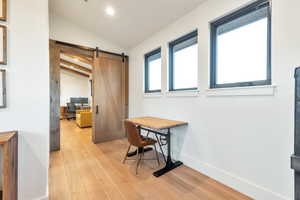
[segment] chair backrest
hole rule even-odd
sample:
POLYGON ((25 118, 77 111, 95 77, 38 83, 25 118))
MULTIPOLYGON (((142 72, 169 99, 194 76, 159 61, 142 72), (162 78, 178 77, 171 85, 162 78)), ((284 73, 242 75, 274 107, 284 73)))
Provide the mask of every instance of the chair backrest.
POLYGON ((136 125, 130 122, 126 121, 124 123, 127 133, 128 141, 131 145, 138 147, 142 147, 143 146, 142 144, 142 140, 139 130, 136 126, 136 125))

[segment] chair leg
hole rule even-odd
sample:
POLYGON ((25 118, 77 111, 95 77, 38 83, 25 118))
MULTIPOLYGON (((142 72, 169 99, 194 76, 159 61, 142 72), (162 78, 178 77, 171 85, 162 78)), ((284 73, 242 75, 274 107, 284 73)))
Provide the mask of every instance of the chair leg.
POLYGON ((123 163, 124 165, 127 158, 128 153, 131 147, 131 145, 129 145, 128 149, 123 160, 123 163))
POLYGON ((156 144, 152 145, 154 146, 155 151, 158 164, 159 167, 160 165, 159 158, 156 146, 156 144))
POLYGON ((141 159, 143 162, 144 156, 144 152, 145 154, 144 149, 146 148, 143 148, 142 153, 141 159))
POLYGON ((138 173, 138 169, 141 159, 141 152, 140 154, 139 149, 137 149, 137 159, 136 172, 136 176, 138 173))

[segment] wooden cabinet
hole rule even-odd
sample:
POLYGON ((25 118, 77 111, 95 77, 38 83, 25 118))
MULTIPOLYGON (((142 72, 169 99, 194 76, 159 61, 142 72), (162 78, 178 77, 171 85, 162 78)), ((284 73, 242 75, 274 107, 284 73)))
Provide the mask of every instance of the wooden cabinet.
POLYGON ((14 131, 10 132, 0 133, 1 163, 1 179, 2 177, 1 197, 0 199, 7 200, 17 200, 18 182, 18 135, 16 131, 14 131))

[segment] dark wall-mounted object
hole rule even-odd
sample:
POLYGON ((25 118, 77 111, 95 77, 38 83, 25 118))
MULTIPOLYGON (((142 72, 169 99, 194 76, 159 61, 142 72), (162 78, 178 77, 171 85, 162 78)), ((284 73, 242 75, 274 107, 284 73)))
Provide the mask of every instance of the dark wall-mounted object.
POLYGON ((0 102, 0 110, 1 108, 5 108, 7 107, 6 92, 6 70, 2 69, 0 69, 0 83, 1 81, 0 88, 0 97, 1 101, 0 102))
POLYGON ((300 200, 300 67, 297 67, 295 71, 295 111, 294 116, 295 120, 294 137, 294 155, 292 155, 291 160, 291 168, 295 170, 294 176, 294 180, 295 200, 300 200))
POLYGON ((86 97, 71 97, 70 100, 71 103, 76 104, 88 104, 89 103, 89 99, 86 97))
POLYGON ((125 53, 119 54, 120 53, 111 52, 103 50, 102 51, 99 47, 93 48, 87 47, 75 44, 73 44, 65 42, 59 41, 55 41, 57 45, 67 46, 71 48, 75 48, 80 49, 85 51, 96 52, 97 56, 101 53, 104 53, 117 56, 121 56, 125 58, 128 58, 128 55, 123 54, 125 53))

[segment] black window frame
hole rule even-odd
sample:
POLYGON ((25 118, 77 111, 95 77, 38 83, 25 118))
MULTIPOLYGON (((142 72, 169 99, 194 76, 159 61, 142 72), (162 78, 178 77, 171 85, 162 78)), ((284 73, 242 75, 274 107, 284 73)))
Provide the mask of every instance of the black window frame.
POLYGON ((161 92, 161 89, 157 90, 150 90, 149 87, 149 62, 153 61, 154 60, 156 59, 150 60, 148 59, 151 58, 153 56, 157 55, 161 60, 161 47, 160 47, 156 49, 148 53, 147 52, 144 56, 145 66, 144 70, 145 68, 144 81, 145 81, 144 84, 145 87, 144 90, 145 93, 152 93, 161 92))
MULTIPOLYGON (((271 25, 272 27, 271 18, 271 5, 269 0, 259 0, 226 16, 211 23, 210 22, 211 38, 211 53, 210 76, 210 89, 218 88, 239 87, 256 86, 267 85, 272 85, 271 68, 271 25), (267 76, 266 80, 262 80, 243 82, 229 83, 221 84, 217 84, 217 39, 218 35, 217 34, 217 30, 218 26, 225 24, 250 13, 258 10, 263 8, 267 8, 268 29, 267 32, 268 41, 267 48, 267 76)), ((244 24, 239 27, 245 26, 244 24)))
MULTIPOLYGON (((197 87, 191 88, 179 88, 175 89, 174 86, 174 47, 175 46, 177 45, 193 38, 196 37, 196 42, 193 43, 185 46, 180 49, 180 50, 191 46, 195 44, 198 44, 198 30, 195 30, 171 42, 169 42, 169 91, 177 91, 194 90, 198 90, 198 85, 197 83, 197 87)), ((198 78, 198 73, 197 76, 198 78)), ((177 51, 179 51, 178 49, 177 51)))

